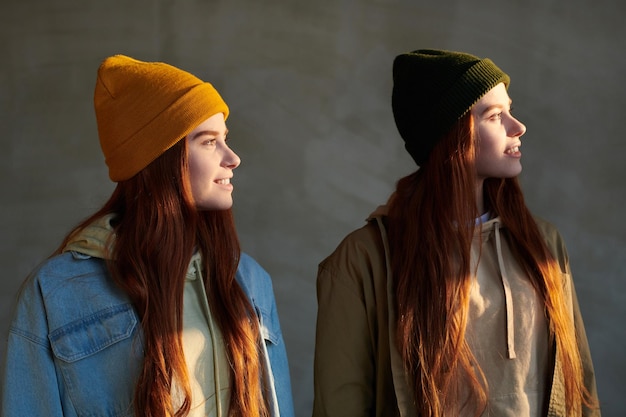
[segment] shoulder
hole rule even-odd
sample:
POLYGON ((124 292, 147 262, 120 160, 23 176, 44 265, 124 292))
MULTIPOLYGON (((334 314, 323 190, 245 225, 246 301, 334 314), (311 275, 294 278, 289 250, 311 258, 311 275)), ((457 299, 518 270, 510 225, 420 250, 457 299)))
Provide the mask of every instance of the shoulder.
POLYGON ((557 238, 561 238, 559 232, 555 225, 547 220, 537 216, 533 216, 539 230, 545 237, 553 239, 559 237, 557 238))
POLYGON ((33 271, 29 277, 29 281, 38 284, 41 288, 44 295, 48 295, 61 289, 71 287, 76 281, 93 280, 93 277, 99 277, 106 274, 106 267, 104 261, 74 252, 68 252, 54 256, 44 261, 33 271))
POLYGON ((375 220, 370 220, 366 225, 349 233, 339 244, 335 250, 319 264, 317 276, 317 285, 318 293, 324 293, 341 291, 355 296, 359 299, 367 299, 369 294, 376 293, 375 289, 385 285, 387 274, 387 264, 385 247, 387 243, 384 240, 380 224, 375 220))
POLYGON ((557 228, 550 222, 544 219, 535 216, 534 218, 538 228, 548 248, 552 254, 557 260, 561 266, 562 270, 565 271, 568 267, 569 259, 565 242, 557 228))
POLYGON ((239 283, 247 289, 253 290, 257 290, 260 288, 264 288, 272 285, 271 278, 267 271, 253 258, 249 255, 242 252, 240 258, 237 270, 237 279, 239 283))
POLYGON ((366 225, 353 231, 346 235, 333 252, 320 263, 320 269, 334 268, 337 269, 350 269, 380 263, 384 261, 385 243, 382 237, 380 228, 376 220, 370 220, 366 225))
POLYGON ((274 298, 272 280, 267 271, 252 257, 245 253, 241 253, 240 259, 236 275, 236 279, 244 291, 256 306, 266 309, 274 303, 274 298))
POLYGON ((91 303, 97 303, 101 298, 118 297, 124 293, 115 285, 110 277, 105 260, 73 252, 67 252, 53 257, 41 264, 39 268, 35 270, 29 279, 32 281, 31 285, 37 285, 40 289, 43 298, 47 300, 62 300, 58 302, 69 302, 73 299, 89 299, 91 303))
POLYGON ((131 310, 125 293, 114 284, 110 278, 104 261, 74 253, 68 252, 48 259, 32 272, 24 283, 19 294, 13 327, 31 329, 37 333, 47 331, 44 326, 51 331, 64 326, 76 320, 80 320, 98 313, 123 306, 127 310, 131 310))
POLYGON ((238 272, 245 274, 260 275, 267 276, 269 279, 269 274, 265 270, 253 257, 244 252, 242 252, 240 256, 238 267, 238 272))
POLYGON ((76 252, 69 251, 57 254, 45 259, 36 266, 32 271, 30 275, 38 275, 50 273, 60 272, 64 275, 67 275, 66 271, 71 271, 77 269, 79 270, 85 266, 85 264, 79 261, 86 259, 91 259, 91 256, 86 255, 76 252))
POLYGON ((73 297, 80 294, 79 287, 89 281, 102 281, 102 277, 106 274, 104 262, 96 259, 69 252, 54 256, 44 261, 32 271, 22 286, 19 298, 22 302, 30 302, 34 298, 39 298, 44 301, 53 300, 57 297, 73 297))
POLYGON ((564 241, 559 231, 554 224, 542 218, 534 216, 534 218, 540 233, 541 233, 550 248, 556 248, 562 246, 564 247, 565 245, 564 241))

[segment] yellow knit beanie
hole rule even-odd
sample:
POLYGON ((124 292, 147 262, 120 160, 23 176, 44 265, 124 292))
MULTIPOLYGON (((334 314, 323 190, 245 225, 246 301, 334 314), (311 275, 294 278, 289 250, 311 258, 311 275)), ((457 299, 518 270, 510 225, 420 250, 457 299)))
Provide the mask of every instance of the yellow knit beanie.
POLYGON ((130 179, 209 117, 220 112, 227 118, 229 109, 219 94, 211 84, 203 81, 185 71, 161 62, 144 62, 122 55, 115 55, 104 60, 99 68, 94 97, 94 103, 100 143, 109 171, 109 177, 115 182, 130 179))

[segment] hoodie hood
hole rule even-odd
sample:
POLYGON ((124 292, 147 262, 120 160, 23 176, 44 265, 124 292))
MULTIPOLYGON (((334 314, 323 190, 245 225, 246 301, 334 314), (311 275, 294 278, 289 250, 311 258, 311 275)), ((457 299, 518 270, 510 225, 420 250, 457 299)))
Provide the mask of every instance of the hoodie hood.
POLYGON ((87 226, 74 232, 70 237, 66 245, 63 249, 63 252, 73 251, 94 257, 107 260, 112 259, 112 250, 114 234, 114 230, 111 223, 115 216, 114 214, 108 214, 96 220, 87 226))

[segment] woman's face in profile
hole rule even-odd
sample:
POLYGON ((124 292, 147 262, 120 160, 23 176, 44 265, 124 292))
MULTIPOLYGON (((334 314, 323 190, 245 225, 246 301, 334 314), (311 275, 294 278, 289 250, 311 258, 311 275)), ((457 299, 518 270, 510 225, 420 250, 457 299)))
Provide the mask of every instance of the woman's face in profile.
POLYGON ((500 83, 488 92, 472 107, 471 112, 474 122, 474 127, 477 141, 476 168, 478 181, 488 178, 507 178, 519 175, 522 169, 521 162, 521 136, 526 132, 526 127, 511 114, 511 102, 504 84, 500 83))
POLYGON ((233 171, 241 162, 239 157, 229 147, 227 143, 227 135, 228 131, 226 127, 223 113, 217 113, 204 121, 186 136, 189 165, 189 173, 192 195, 197 208, 201 210, 225 210, 231 208, 233 202, 232 197, 233 186, 231 182, 233 171))

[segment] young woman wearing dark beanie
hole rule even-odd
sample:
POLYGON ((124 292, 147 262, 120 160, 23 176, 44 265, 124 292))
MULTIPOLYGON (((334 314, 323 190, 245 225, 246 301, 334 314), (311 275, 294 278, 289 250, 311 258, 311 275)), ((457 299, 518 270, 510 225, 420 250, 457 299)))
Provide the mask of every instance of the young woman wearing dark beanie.
POLYGON ((241 253, 231 211, 233 171, 241 161, 228 145, 225 121, 230 110, 212 85, 166 63, 140 61, 119 54, 104 60, 98 71, 94 100, 100 142, 115 190, 104 206, 69 233, 55 253, 32 273, 22 288, 8 338, 2 400, 3 417, 24 416, 275 416, 293 416, 289 371, 270 277, 251 257, 241 253))
POLYGON ((376 209, 365 226, 349 234, 319 268, 317 284, 319 303, 315 354, 314 417, 352 416, 408 417, 473 416, 523 417, 554 416, 600 416, 594 373, 587 340, 570 273, 566 248, 556 228, 531 214, 526 206, 517 177, 521 170, 521 138, 527 128, 511 114, 511 103, 507 91, 510 78, 491 61, 463 53, 440 50, 418 50, 395 57, 393 71, 392 107, 397 127, 408 151, 420 168, 400 181, 387 204, 376 209))

